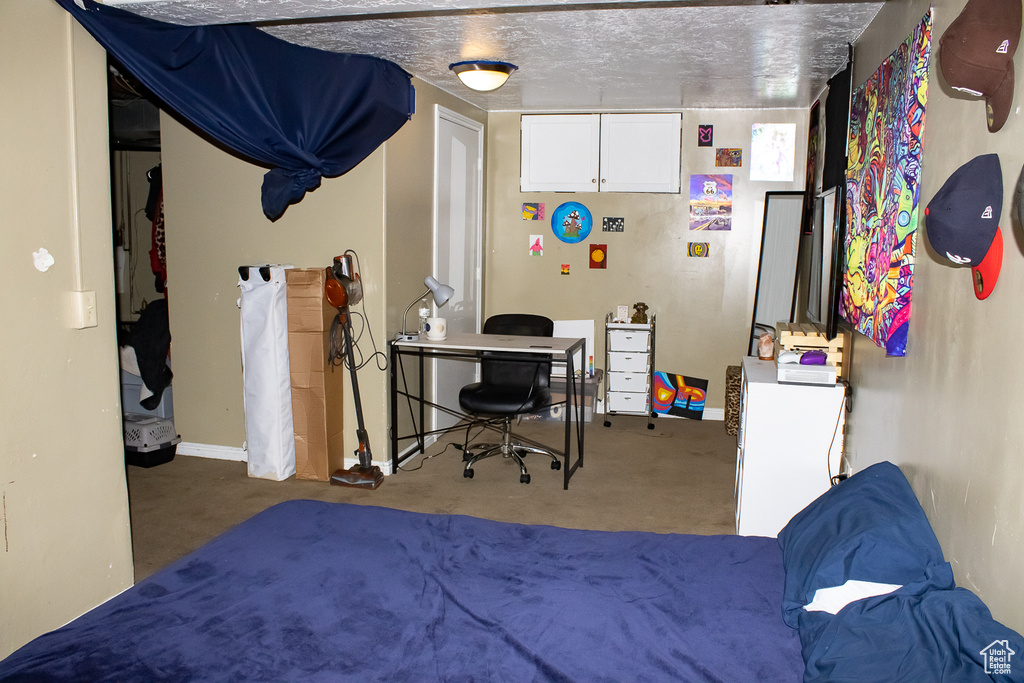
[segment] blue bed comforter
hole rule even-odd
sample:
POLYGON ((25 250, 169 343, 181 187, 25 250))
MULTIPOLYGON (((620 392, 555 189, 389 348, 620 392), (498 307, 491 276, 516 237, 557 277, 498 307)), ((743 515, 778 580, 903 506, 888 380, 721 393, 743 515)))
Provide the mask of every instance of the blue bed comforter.
POLYGON ((0 680, 76 680, 405 681, 522 681, 545 680, 606 681, 800 681, 804 669, 797 632, 782 621, 783 556, 774 538, 585 531, 494 522, 456 515, 430 515, 364 506, 293 500, 264 511, 176 563, 60 629, 36 639, 0 663, 0 680))

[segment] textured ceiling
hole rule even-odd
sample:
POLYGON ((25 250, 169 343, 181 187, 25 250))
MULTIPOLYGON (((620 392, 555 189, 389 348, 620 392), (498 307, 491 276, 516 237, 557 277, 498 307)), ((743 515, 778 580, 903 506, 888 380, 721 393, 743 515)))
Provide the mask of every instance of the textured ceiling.
POLYGON ((807 107, 819 96, 828 78, 845 64, 848 44, 856 40, 881 7, 881 2, 774 4, 750 4, 745 0, 557 2, 518 0, 358 0, 106 0, 109 4, 160 20, 183 24, 254 22, 264 30, 287 41, 331 51, 364 53, 391 60, 417 77, 488 111, 638 111, 689 108, 762 108, 807 107), (464 87, 448 69, 449 63, 474 58, 508 60, 520 68, 504 86, 493 93, 477 93, 464 87))

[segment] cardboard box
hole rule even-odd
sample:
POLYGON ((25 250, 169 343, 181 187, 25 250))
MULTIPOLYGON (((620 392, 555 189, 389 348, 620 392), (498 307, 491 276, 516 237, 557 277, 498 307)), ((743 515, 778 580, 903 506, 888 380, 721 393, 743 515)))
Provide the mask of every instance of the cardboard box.
POLYGON ((342 365, 332 367, 328 360, 331 324, 338 312, 324 298, 326 269, 290 269, 286 271, 289 356, 294 433, 295 439, 296 478, 329 482, 331 472, 344 467, 344 388, 349 373, 342 365))

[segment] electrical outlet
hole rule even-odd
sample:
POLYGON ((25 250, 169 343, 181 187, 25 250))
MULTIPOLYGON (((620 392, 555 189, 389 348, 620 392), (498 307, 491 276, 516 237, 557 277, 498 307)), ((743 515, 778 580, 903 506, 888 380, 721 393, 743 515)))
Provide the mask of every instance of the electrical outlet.
POLYGON ((75 291, 71 293, 71 326, 76 329, 81 329, 98 326, 97 314, 96 295, 95 291, 75 291))

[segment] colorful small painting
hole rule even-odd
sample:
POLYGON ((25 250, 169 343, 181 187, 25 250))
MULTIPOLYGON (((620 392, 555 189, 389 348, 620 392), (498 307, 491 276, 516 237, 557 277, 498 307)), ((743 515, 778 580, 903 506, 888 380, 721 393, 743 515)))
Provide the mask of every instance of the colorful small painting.
POLYGON ((757 123, 752 125, 750 181, 793 181, 794 174, 796 124, 763 124, 757 123))
POLYGON ((543 256, 543 235, 529 235, 529 256, 543 256))
POLYGON ((690 217, 689 226, 690 230, 705 230, 726 231, 731 230, 732 188, 732 174, 707 175, 693 174, 690 180, 690 217))
POLYGON ((606 269, 607 265, 607 244, 590 244, 590 269, 606 269))
POLYGON ((624 232, 624 217, 605 217, 602 219, 603 231, 606 232, 624 232))
POLYGON ((688 257, 708 258, 710 251, 710 246, 708 242, 688 242, 688 257))
POLYGON ((565 202, 557 207, 552 214, 551 221, 552 230, 558 239, 569 244, 574 244, 583 241, 590 234, 592 227, 592 215, 585 205, 575 202, 565 202))
POLYGON ((522 203, 522 220, 544 220, 545 216, 545 203, 522 203))
POLYGON ((905 357, 912 295, 917 227, 919 217, 922 140, 927 99, 932 17, 930 9, 910 35, 852 95, 846 179, 846 229, 842 293, 840 311, 843 318, 892 356, 905 357))
POLYGON ((561 275, 570 275, 570 264, 561 264, 561 275))
POLYGON ((718 148, 716 151, 716 167, 742 167, 742 148, 718 148))
POLYGON ((698 147, 709 147, 713 146, 713 125, 698 125, 698 147))
POLYGON ((653 401, 653 410, 659 414, 702 420, 708 385, 708 380, 690 377, 672 373, 660 372, 655 372, 654 378, 653 401))

